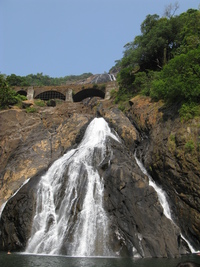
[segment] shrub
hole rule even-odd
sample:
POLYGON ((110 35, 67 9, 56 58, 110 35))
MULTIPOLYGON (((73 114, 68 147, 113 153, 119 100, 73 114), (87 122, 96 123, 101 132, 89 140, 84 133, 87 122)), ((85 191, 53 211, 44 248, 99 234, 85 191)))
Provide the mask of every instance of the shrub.
POLYGON ((121 88, 120 90, 116 92, 115 99, 115 104, 120 103, 118 102, 123 102, 128 101, 132 96, 133 98, 134 94, 132 94, 125 89, 123 89, 121 88))
POLYGON ((151 90, 150 91, 150 95, 153 100, 165 99, 167 97, 165 97, 167 92, 166 85, 165 87, 165 82, 162 80, 156 80, 152 82, 151 90))
POLYGON ((55 107, 56 105, 56 101, 53 99, 49 99, 47 102, 47 106, 50 107, 55 107))
POLYGON ((183 104, 179 111, 179 114, 182 120, 187 121, 190 119, 194 118, 195 116, 199 116, 200 114, 200 107, 197 103, 191 102, 192 103, 187 103, 183 104))
POLYGON ((37 112, 37 109, 34 107, 27 107, 26 110, 27 113, 33 113, 37 112))
POLYGON ((139 72, 135 74, 135 81, 133 82, 133 86, 136 88, 139 93, 140 91, 142 95, 148 96, 150 95, 150 91, 151 85, 153 81, 154 80, 158 78, 156 77, 160 74, 159 73, 149 70, 145 72, 139 72))
POLYGON ((1 109, 6 108, 10 105, 16 104, 17 102, 16 96, 16 92, 10 89, 3 75, 0 75, 0 107, 1 109))
POLYGON ((195 146, 193 141, 191 140, 189 140, 185 145, 185 149, 187 153, 190 153, 194 150, 195 146))
POLYGON ((120 103, 118 106, 118 107, 123 113, 125 110, 125 104, 124 103, 120 103))
POLYGON ((111 98, 115 98, 117 94, 117 91, 114 89, 113 88, 110 92, 110 94, 111 98))
POLYGON ((37 100, 36 102, 35 100, 35 105, 40 106, 38 107, 42 107, 46 106, 45 102, 42 100, 37 100))

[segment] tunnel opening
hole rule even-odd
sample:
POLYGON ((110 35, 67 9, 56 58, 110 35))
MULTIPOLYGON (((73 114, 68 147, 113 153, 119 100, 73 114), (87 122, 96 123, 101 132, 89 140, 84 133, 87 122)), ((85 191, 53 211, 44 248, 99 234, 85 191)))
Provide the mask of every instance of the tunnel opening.
POLYGON ((39 94, 34 98, 36 99, 40 99, 46 101, 52 99, 58 99, 65 100, 65 95, 62 94, 62 93, 55 91, 47 91, 43 92, 39 94))
POLYGON ((73 96, 73 101, 76 102, 80 102, 85 99, 89 97, 101 97, 103 100, 105 97, 105 93, 102 91, 98 89, 83 89, 83 90, 79 92, 73 96))

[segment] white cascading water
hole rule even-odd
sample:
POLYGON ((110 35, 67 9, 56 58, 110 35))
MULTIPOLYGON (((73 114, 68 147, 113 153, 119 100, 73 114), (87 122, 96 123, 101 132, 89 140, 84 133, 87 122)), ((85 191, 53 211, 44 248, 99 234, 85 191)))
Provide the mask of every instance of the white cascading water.
POLYGON ((33 221, 31 239, 30 237, 25 253, 56 254, 64 254, 72 256, 110 256, 112 254, 108 246, 108 219, 103 207, 103 199, 104 185, 96 167, 102 162, 106 155, 106 140, 108 136, 119 141, 115 135, 111 133, 109 126, 103 118, 95 118, 89 125, 85 133, 83 140, 77 148, 71 150, 58 160, 54 162, 45 175, 41 177, 38 187, 36 211, 33 221))
POLYGON ((20 188, 16 190, 16 191, 6 202, 1 205, 0 210, 0 218, 1 218, 3 211, 8 201, 14 197, 19 191, 23 186, 29 182, 30 178, 29 178, 25 181, 24 182, 20 187, 20 188))
POLYGON ((108 74, 110 79, 110 81, 116 81, 116 79, 114 75, 115 74, 108 74))
POLYGON ((153 187, 157 193, 159 201, 163 209, 164 214, 168 219, 172 220, 171 214, 170 210, 169 205, 166 198, 165 193, 160 187, 158 187, 146 170, 144 166, 141 162, 136 156, 136 154, 135 153, 135 158, 137 163, 141 170, 149 179, 149 185, 153 187))
MULTIPOLYGON (((170 208, 164 191, 159 187, 156 184, 153 180, 151 176, 148 173, 141 161, 136 157, 136 152, 135 154, 135 158, 137 163, 141 170, 149 179, 149 185, 153 187, 157 193, 159 201, 163 209, 164 215, 169 219, 175 224, 171 216, 170 208)), ((189 248, 192 253, 195 253, 199 251, 196 251, 185 237, 181 234, 182 239, 184 239, 186 243, 187 243, 189 248)))

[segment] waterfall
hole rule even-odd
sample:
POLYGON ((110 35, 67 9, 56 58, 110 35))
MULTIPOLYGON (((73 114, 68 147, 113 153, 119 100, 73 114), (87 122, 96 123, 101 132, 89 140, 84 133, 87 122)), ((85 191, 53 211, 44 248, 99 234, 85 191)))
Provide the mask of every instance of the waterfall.
POLYGON ((112 133, 106 121, 102 118, 95 118, 88 126, 82 141, 78 147, 69 151, 62 157, 53 163, 45 175, 42 176, 38 186, 36 210, 32 226, 32 232, 25 252, 30 253, 53 254, 64 254, 72 256, 108 256, 113 255, 108 246, 109 228, 109 221, 103 206, 104 185, 103 181, 98 172, 97 168, 106 156, 107 148, 107 138, 109 137, 119 142, 117 137, 112 133))
POLYGON ((116 81, 116 79, 114 75, 115 74, 108 74, 110 79, 110 81, 116 81))
POLYGON ((15 193, 5 202, 1 205, 0 210, 0 219, 1 217, 1 216, 6 205, 8 201, 14 197, 19 191, 23 186, 29 182, 30 178, 28 178, 28 179, 24 181, 24 183, 19 187, 20 188, 15 191, 17 192, 13 192, 15 193))
POLYGON ((161 188, 157 186, 155 182, 154 182, 152 178, 148 173, 143 165, 136 156, 136 152, 135 154, 135 158, 137 163, 141 170, 149 179, 149 185, 153 187, 157 193, 159 201, 163 209, 164 214, 168 219, 172 220, 171 214, 168 202, 167 201, 165 193, 161 188))
MULTIPOLYGON (((136 152, 134 155, 137 163, 141 170, 149 179, 149 185, 153 187, 157 193, 159 201, 163 209, 164 215, 169 219, 175 224, 171 216, 170 208, 164 191, 159 187, 156 184, 153 180, 151 176, 148 173, 141 161, 136 157, 136 152)), ((200 251, 196 251, 185 237, 181 234, 182 239, 187 243, 189 248, 192 253, 196 253, 200 251)))
POLYGON ((3 211, 8 201, 8 200, 2 204, 0 208, 0 219, 2 215, 2 213, 3 211))

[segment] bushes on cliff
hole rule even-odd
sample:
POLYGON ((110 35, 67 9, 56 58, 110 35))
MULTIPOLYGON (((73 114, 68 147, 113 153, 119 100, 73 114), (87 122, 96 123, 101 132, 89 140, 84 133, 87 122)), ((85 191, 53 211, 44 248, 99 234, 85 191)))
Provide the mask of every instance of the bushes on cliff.
POLYGON ((0 108, 2 109, 6 107, 10 104, 14 104, 12 103, 15 102, 14 96, 14 92, 9 88, 8 84, 7 84, 3 75, 0 75, 0 108))
POLYGON ((200 108, 199 104, 194 102, 189 102, 191 103, 184 103, 179 110, 179 114, 182 120, 184 121, 188 121, 188 120, 193 118, 196 117, 200 116, 200 108))
POLYGON ((4 76, 2 75, 0 75, 0 109, 4 109, 8 107, 10 105, 18 104, 19 103, 23 100, 24 100, 24 96, 22 96, 18 94, 13 90, 9 87, 4 76))

